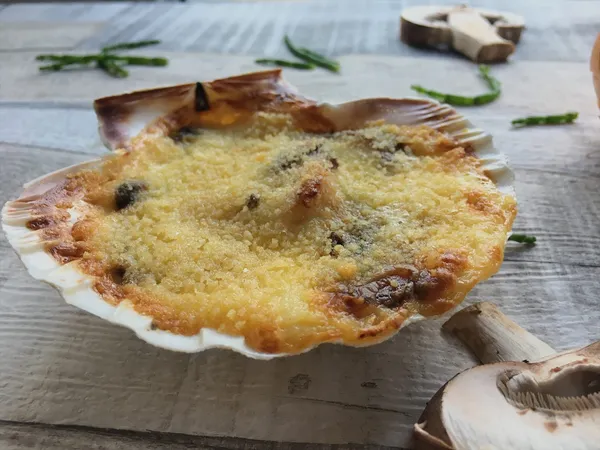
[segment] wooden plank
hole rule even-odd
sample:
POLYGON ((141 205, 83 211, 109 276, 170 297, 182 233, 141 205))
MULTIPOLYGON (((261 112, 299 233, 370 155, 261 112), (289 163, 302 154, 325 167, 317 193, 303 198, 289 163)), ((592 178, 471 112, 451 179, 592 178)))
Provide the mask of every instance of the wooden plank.
POLYGON ((58 426, 0 421, 0 445, 3 450, 19 450, 24 449, 37 450, 92 449, 115 450, 181 450, 193 448, 203 450, 303 450, 403 450, 397 447, 388 447, 372 445, 354 445, 350 444, 336 446, 305 443, 284 443, 268 441, 262 441, 225 437, 215 437, 195 436, 172 433, 135 432, 123 430, 102 429, 87 427, 65 426, 58 426))
MULTIPOLYGON (((161 38, 165 50, 186 50, 268 56, 286 56, 287 52, 281 42, 284 33, 290 33, 294 39, 314 49, 336 55, 375 53, 391 55, 420 57, 437 56, 438 52, 427 52, 401 44, 398 39, 399 15, 402 8, 420 4, 418 0, 349 0, 342 2, 327 2, 315 1, 278 3, 278 8, 273 8, 271 2, 203 2, 199 4, 84 4, 33 5, 29 4, 11 5, 0 12, 0 22, 30 21, 43 22, 61 21, 80 22, 88 20, 110 21, 111 26, 83 43, 82 48, 94 48, 117 41, 161 38)), ((556 0, 550 2, 538 0, 528 2, 490 0, 473 3, 474 5, 511 11, 527 17, 527 30, 512 60, 586 61, 597 29, 594 19, 600 12, 600 3, 583 0, 564 1, 556 0)), ((455 4, 455 0, 438 0, 438 4, 455 4)))
POLYGON ((107 21, 122 13, 131 7, 132 3, 122 2, 118 2, 78 3, 47 3, 27 4, 19 3, 7 5, 0 13, 0 23, 10 23, 19 21, 40 22, 50 22, 54 21, 59 23, 67 21, 71 23, 76 22, 88 22, 93 21, 102 22, 107 21))
MULTIPOLYGON (((427 400, 446 379, 473 363, 464 349, 439 334, 440 319, 409 327, 392 340, 370 349, 352 349, 328 345, 302 356, 265 363, 249 360, 231 353, 212 351, 190 357, 153 348, 136 339, 129 331, 107 324, 65 305, 53 290, 30 279, 4 241, 0 240, 0 325, 3 341, 12 343, 0 350, 0 354, 9 369, 0 374, 0 395, 5 406, 1 417, 5 419, 200 434, 217 434, 286 441, 310 440, 319 443, 369 443, 387 445, 408 445, 411 427, 427 400)), ((574 266, 584 257, 593 265, 598 265, 598 222, 597 179, 593 167, 587 167, 590 174, 577 178, 575 167, 569 176, 577 181, 564 184, 565 174, 550 171, 582 156, 588 149, 584 144, 555 154, 539 146, 531 146, 531 154, 521 158, 528 144, 507 148, 516 161, 526 161, 517 171, 517 187, 524 210, 516 225, 541 236, 540 245, 526 250, 509 250, 501 273, 473 291, 469 301, 494 300, 520 323, 558 349, 582 345, 595 333, 600 315, 593 303, 600 281, 593 275, 598 268, 574 266), (542 169, 527 169, 539 158, 542 169), (561 189, 548 189, 562 183, 561 189)), ((86 159, 88 155, 2 145, 2 201, 15 194, 22 182, 56 168, 86 159)), ((568 146, 574 127, 553 128, 558 143, 568 146)), ((507 122, 496 114, 484 120, 507 122)))
MULTIPOLYGON (((4 369, 0 371, 0 419, 204 435, 226 435, 257 439, 330 444, 347 443, 408 446, 412 425, 431 396, 450 376, 474 363, 459 344, 438 332, 442 318, 411 326, 390 341, 369 349, 352 349, 328 345, 301 356, 264 363, 216 350, 197 355, 184 355, 151 348, 127 331, 96 319, 65 304, 51 288, 31 280, 4 239, 0 235, 0 335, 5 345, 0 348, 4 369)), ((515 228, 538 235, 539 245, 531 248, 510 245, 501 273, 472 291, 468 301, 493 300, 511 317, 557 349, 583 345, 596 334, 600 315, 595 303, 600 282, 595 275, 600 261, 600 202, 597 196, 600 171, 596 141, 597 112, 586 63, 521 62, 493 68, 503 83, 504 94, 496 104, 463 112, 495 136, 497 145, 510 157, 516 170, 520 212, 515 228), (558 112, 571 108, 583 113, 578 125, 514 131, 509 128, 510 119, 524 114, 558 112)), ((170 53, 171 66, 164 69, 133 69, 130 79, 114 80, 94 71, 39 76, 32 52, 6 52, 0 78, 0 174, 0 204, 17 194, 20 184, 36 176, 84 160, 101 151, 90 106, 91 99, 132 89, 224 76, 255 69, 252 58, 170 53)), ((307 73, 289 71, 287 77, 308 95, 334 102, 363 97, 411 95, 408 86, 414 82, 453 92, 477 93, 483 89, 470 62, 448 59, 354 56, 342 58, 343 72, 339 77, 322 71, 307 73)), ((191 19, 199 10, 184 8, 169 15, 162 5, 142 5, 148 17, 136 20, 137 4, 110 36, 101 34, 83 44, 91 47, 125 38, 137 39, 161 30, 181 29, 189 49, 200 41, 202 49, 251 52, 255 45, 276 52, 287 25, 260 15, 261 5, 241 8, 248 19, 256 16, 266 35, 254 35, 254 20, 237 29, 236 19, 206 12, 207 29, 191 19)), ((179 437, 65 428, 49 428, 20 424, 0 424, 0 438, 27 448, 82 448, 92 441, 99 448, 152 448, 167 439, 167 448, 235 445, 179 437)), ((376 50, 382 41, 354 42, 348 24, 359 23, 348 13, 343 22, 333 23, 326 48, 335 51, 338 40, 376 50)), ((571 36, 584 36, 594 7, 584 6, 571 14, 584 24, 584 34, 563 33, 567 44, 557 54, 579 51, 583 44, 571 36)), ((296 32, 318 37, 321 21, 337 7, 325 4, 318 7, 312 35, 304 18, 297 16, 296 32)), ((366 16, 360 27, 385 27, 388 39, 395 29, 366 16)), ((564 11, 552 5, 546 17, 552 22, 564 11)), ((292 18, 301 8, 285 5, 283 14, 292 18)), ((91 20, 75 5, 71 15, 91 20)), ((151 55, 171 48, 168 41, 151 55)), ((579 9, 581 1, 573 1, 570 8, 579 9)))
POLYGON ((56 149, 93 155, 103 154, 106 150, 100 139, 97 129, 97 121, 90 102, 80 105, 74 104, 62 105, 54 103, 40 103, 34 104, 25 104, 21 103, 0 105, 0 142, 7 144, 13 144, 56 149))
MULTIPOLYGON (((438 52, 415 49, 399 42, 399 15, 403 8, 423 3, 418 0, 346 0, 342 1, 320 1, 282 2, 273 7, 273 2, 208 2, 185 4, 156 5, 149 10, 147 5, 136 5, 126 14, 120 15, 112 21, 110 29, 93 37, 84 44, 84 48, 94 48, 114 42, 142 39, 161 39, 165 50, 182 50, 211 53, 223 53, 275 57, 290 56, 282 43, 283 34, 289 33, 295 40, 310 48, 336 56, 352 54, 372 54, 419 57, 439 56, 438 52)), ((472 2, 473 6, 480 6, 518 13, 527 18, 527 28, 517 51, 511 58, 515 61, 538 60, 567 61, 587 61, 590 47, 597 33, 595 18, 600 15, 600 3, 585 1, 551 1, 489 0, 472 2)), ((456 0, 438 0, 435 4, 456 4, 456 0)))
MULTIPOLYGON (((171 53, 158 50, 139 51, 149 55, 162 55, 169 58, 169 67, 132 67, 128 79, 114 79, 97 70, 81 70, 62 73, 40 74, 34 52, 8 52, 3 55, 3 69, 0 73, 0 102, 46 101, 77 102, 89 102, 95 98, 134 90, 187 82, 207 80, 251 71, 264 70, 263 66, 256 65, 251 57, 184 53, 171 53)), ((484 93, 486 86, 478 79, 476 66, 468 61, 444 58, 432 59, 401 58, 382 56, 359 55, 340 58, 343 72, 338 75, 322 70, 311 71, 285 70, 285 76, 305 94, 325 101, 338 102, 361 98, 382 96, 397 97, 416 95, 409 87, 416 82, 435 89, 468 94, 484 93)), ((476 108, 477 115, 511 114, 506 119, 533 113, 574 109, 585 115, 597 115, 588 63, 560 63, 536 61, 494 66, 493 73, 503 82, 503 95, 493 104, 476 108), (560 84, 562 94, 556 95, 556 89, 560 84)))
POLYGON ((90 37, 98 31, 103 24, 98 22, 50 24, 44 24, 29 22, 11 22, 9 23, 3 23, 0 29, 0 51, 11 51, 30 50, 45 51, 53 49, 56 50, 69 50, 74 48, 83 40, 90 37))
POLYGON ((408 442, 413 424, 428 397, 447 377, 473 364, 456 343, 451 346, 459 357, 443 362, 448 348, 435 331, 439 325, 432 322, 412 327, 396 345, 406 349, 400 354, 388 354, 382 346, 377 352, 328 346, 302 356, 266 363, 252 360, 224 351, 211 351, 191 356, 155 349, 140 341, 127 330, 110 325, 64 304, 50 288, 35 285, 28 276, 20 272, 5 281, 0 291, 1 333, 4 342, 15 342, 0 349, 6 369, 0 375, 0 396, 3 401, 2 418, 58 424, 79 424, 100 427, 238 436, 258 439, 326 443, 367 443, 402 445, 408 442), (300 376, 308 381, 300 388, 292 381, 300 376), (431 336, 426 344, 421 343, 424 333, 431 336), (410 361, 406 368, 398 361, 410 361), (363 387, 375 382, 376 388, 363 387))
MULTIPOLYGON (((3 400, 2 417, 17 420, 203 434, 219 434, 286 441, 306 441, 329 443, 373 443, 391 445, 408 445, 411 427, 428 399, 446 379, 473 364, 456 342, 446 340, 439 333, 440 320, 415 325, 403 331, 393 340, 369 349, 354 349, 326 346, 302 356, 265 363, 254 361, 223 351, 212 351, 190 357, 151 348, 134 337, 129 331, 115 327, 79 312, 66 305, 48 288, 35 285, 28 276, 19 272, 6 281, 0 291, 2 318, 0 322, 3 340, 11 343, 0 350, 6 369, 0 375, 0 394, 3 400), (300 390, 292 381, 301 376, 307 381, 300 390)), ((593 300, 599 287, 594 269, 565 267, 547 264, 540 268, 517 263, 506 263, 501 275, 474 292, 470 300, 495 299, 509 315, 516 314, 522 324, 557 348, 584 344, 596 330, 600 316, 593 300), (560 334, 555 331, 560 322, 562 330, 560 334)))
MULTIPOLYGON (((223 351, 211 351, 192 356, 156 349, 140 341, 128 330, 111 325, 66 305, 50 287, 31 281, 2 235, 0 239, 0 338, 10 344, 0 347, 0 360, 7 362, 0 374, 0 396, 3 405, 0 418, 12 420, 202 434, 221 434, 282 441, 311 441, 319 443, 363 443, 402 445, 409 438, 412 425, 428 395, 450 375, 473 364, 467 353, 456 344, 451 344, 458 356, 441 367, 439 362, 428 363, 422 355, 435 353, 444 360, 448 347, 435 331, 439 325, 432 322, 416 326, 404 333, 402 340, 407 349, 417 344, 424 353, 414 353, 411 367, 393 364, 394 359, 364 350, 327 346, 302 356, 265 363, 223 351), (418 379, 420 387, 409 390, 399 388, 398 377, 409 383, 418 379), (418 344, 425 329, 434 336, 427 342, 418 344), (424 381, 423 370, 430 374, 424 381)), ((85 159, 87 155, 21 147, 1 146, 0 178, 7 181, 1 187, 0 202, 14 196, 24 180, 85 159)))
MULTIPOLYGON (((507 154, 517 174, 517 191, 520 202, 520 213, 515 224, 515 230, 536 234, 539 239, 538 246, 525 250, 521 247, 511 247, 506 259, 594 266, 600 261, 600 250, 597 224, 600 207, 597 192, 600 158, 593 145, 597 118, 584 116, 576 125, 557 127, 546 127, 517 130, 510 130, 509 117, 488 111, 477 115, 477 125, 493 133, 497 147, 507 154), (540 217, 556 226, 550 230, 540 217)), ((74 109, 68 104, 58 106, 52 103, 38 102, 34 107, 18 104, 0 107, 0 135, 6 143, 46 147, 96 155, 105 151, 97 135, 94 113, 83 104, 77 106, 85 109, 74 109)))

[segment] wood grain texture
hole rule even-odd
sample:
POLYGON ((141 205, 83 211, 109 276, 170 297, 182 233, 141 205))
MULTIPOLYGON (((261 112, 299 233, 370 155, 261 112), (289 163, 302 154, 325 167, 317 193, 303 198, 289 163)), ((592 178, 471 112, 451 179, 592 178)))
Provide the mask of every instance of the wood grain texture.
MULTIPOLYGON (((50 287, 30 280, 2 235, 0 239, 0 336, 4 342, 15 343, 0 349, 0 360, 10 362, 0 373, 0 399, 3 405, 2 418, 13 420, 202 434, 224 434, 258 439, 303 442, 309 436, 312 443, 368 443, 400 446, 409 439, 411 427, 428 395, 440 386, 449 375, 472 365, 472 360, 456 342, 448 344, 436 330, 440 325, 430 321, 403 332, 400 354, 387 354, 384 348, 393 349, 390 342, 374 351, 326 346, 302 356, 265 363, 222 351, 211 351, 192 356, 155 349, 140 341, 129 331, 106 323, 66 305, 50 287), (448 345, 458 357, 448 358, 448 345), (427 342, 421 342, 423 332, 431 336, 427 342), (307 381, 297 384, 298 374, 307 381), (432 352, 438 356, 429 362, 432 352)), ((0 202, 16 194, 22 181, 66 165, 87 159, 89 155, 4 145, 0 147, 2 189, 0 202)))
POLYGON ((11 2, 13 4, 7 4, 0 14, 0 23, 10 23, 21 21, 51 23, 63 23, 67 20, 69 23, 88 22, 92 21, 99 22, 105 22, 111 20, 131 7, 133 3, 120 2, 76 3, 78 2, 26 4, 11 2))
MULTIPOLYGON (((411 326, 391 341, 370 349, 350 349, 327 345, 303 356, 267 363, 251 361, 237 355, 215 351, 189 356, 153 349, 135 338, 129 331, 107 324, 65 305, 52 289, 32 281, 3 241, 0 277, 0 332, 14 344, 0 351, 1 360, 11 361, 10 369, 0 376, 6 417, 15 420, 154 430, 198 434, 225 434, 261 439, 300 441, 309 434, 312 442, 333 443, 351 442, 406 446, 412 424, 428 399, 448 377, 472 364, 466 351, 439 333, 439 320, 411 326), (302 390, 295 389, 292 380, 300 374, 310 380, 302 390)), ((550 257, 546 262, 521 262, 519 256, 541 261, 554 251, 575 261, 587 252, 594 263, 596 244, 578 235, 569 236, 570 248, 560 249, 564 239, 553 240, 554 234, 564 234, 558 227, 533 248, 510 247, 501 273, 473 291, 469 301, 488 300, 498 301, 507 314, 558 349, 585 344, 597 328, 600 314, 594 304, 600 281, 593 276, 597 268, 562 263, 550 257), (557 335, 557 324, 566 327, 557 335)), ((560 182, 560 176, 524 169, 516 188, 538 231, 552 230, 560 221, 540 222, 539 203, 546 206, 558 202, 556 217, 573 208, 572 216, 580 205, 569 200, 575 197, 593 199, 593 187, 582 183, 567 184, 558 194, 546 187, 560 182), (530 201, 530 192, 542 198, 530 201)), ((2 180, 19 173, 2 187, 2 201, 17 191, 21 182, 59 167, 89 158, 86 154, 2 145, 2 180)), ((544 163, 545 149, 538 149, 537 157, 544 163)), ((524 150, 514 149, 515 158, 524 150)))
POLYGON ((12 22, 8 23, 3 23, 0 27, 0 51, 19 50, 35 50, 41 52, 52 50, 69 50, 75 48, 80 42, 96 33, 101 27, 102 23, 74 23, 52 24, 43 24, 32 22, 12 22), (57 34, 57 29, 61 30, 57 34))
POLYGON ((83 448, 90 450, 182 450, 186 449, 215 450, 298 450, 306 449, 315 450, 404 450, 398 447, 388 447, 372 445, 323 445, 304 443, 285 443, 251 440, 236 438, 195 436, 170 433, 135 432, 110 429, 103 429, 87 427, 63 426, 54 426, 43 424, 20 423, 0 421, 0 447, 4 450, 77 450, 83 448))
MULTIPOLYGON (((454 374, 476 364, 466 349, 439 329, 444 318, 416 324, 386 343, 363 350, 326 345, 302 356, 266 362, 255 361, 217 349, 193 356, 155 349, 128 332, 66 305, 52 288, 30 279, 2 234, 0 239, 0 448, 92 448, 121 449, 238 448, 303 449, 306 442, 316 444, 364 444, 409 447, 412 425, 433 393, 454 374), (258 441, 191 436, 229 435, 258 441), (54 423, 58 427, 19 422, 54 423)), ((44 173, 103 154, 91 105, 94 98, 130 90, 222 77, 260 69, 250 55, 282 55, 281 37, 286 31, 305 44, 337 55, 376 52, 381 54, 341 56, 342 73, 286 71, 286 77, 305 94, 330 103, 377 96, 399 97, 414 94, 408 87, 415 82, 438 90, 475 94, 485 90, 472 63, 453 57, 410 49, 396 41, 399 9, 417 2, 348 0, 344 2, 236 3, 234 11, 226 2, 180 5, 144 3, 10 5, 0 10, 0 34, 18 22, 43 31, 9 33, 10 42, 0 39, 3 63, 0 69, 0 204, 18 194, 21 184, 44 173), (79 51, 126 39, 163 38, 163 44, 145 53, 169 57, 167 68, 132 68, 129 79, 115 80, 96 70, 40 75, 34 58, 39 45, 64 45, 79 51)), ((587 60, 600 2, 579 0, 546 2, 520 2, 504 2, 502 7, 526 14, 528 27, 513 62, 491 69, 503 84, 503 93, 497 103, 461 111, 480 127, 492 133, 497 147, 509 157, 515 170, 520 211, 514 229, 538 236, 535 248, 509 244, 501 272, 472 291, 466 303, 486 300, 496 302, 505 314, 557 350, 580 346, 599 338, 600 242, 600 126, 587 60), (509 121, 522 115, 560 113, 576 109, 582 114, 575 125, 512 130, 509 121)), ((499 2, 488 0, 474 5, 493 7, 499 2)))
MULTIPOLYGON (((81 43, 81 48, 89 49, 120 41, 161 38, 163 50, 277 57, 289 56, 281 42, 284 34, 288 33, 297 41, 311 48, 337 56, 352 54, 373 54, 418 57, 437 57, 440 53, 411 48, 399 42, 399 15, 402 8, 424 3, 418 0, 372 0, 314 1, 269 2, 241 2, 213 1, 188 4, 169 3, 135 4, 108 4, 10 5, 0 12, 0 22, 31 21, 54 23, 67 19, 72 22, 83 22, 91 19, 104 21, 111 26, 81 43)), ((478 0, 470 5, 511 11, 523 15, 527 21, 527 28, 515 54, 510 58, 515 61, 535 60, 558 61, 586 61, 589 55, 588 49, 598 32, 595 18, 600 15, 600 2, 583 0, 562 1, 478 0)), ((437 0, 435 4, 455 4, 455 0, 437 0)), ((447 58, 460 59, 459 55, 445 54, 447 58)))
MULTIPOLYGON (((0 72, 0 105, 5 102, 45 101, 89 103, 95 98, 139 89, 225 77, 245 72, 264 70, 264 66, 256 65, 252 57, 164 52, 159 49, 138 51, 150 55, 168 57, 169 65, 163 68, 149 67, 132 67, 128 79, 114 79, 97 70, 82 70, 40 75, 34 52, 8 52, 2 55, 5 64, 0 72)), ((486 91, 486 85, 478 78, 476 66, 468 61, 443 58, 421 59, 366 55, 341 57, 342 72, 338 75, 323 70, 305 71, 286 69, 283 74, 305 94, 328 102, 339 102, 368 97, 399 97, 417 95, 410 88, 410 84, 419 83, 432 89, 475 95, 486 91)), ((598 115, 588 63, 562 63, 533 61, 494 66, 492 72, 503 83, 503 93, 499 100, 490 105, 475 108, 478 116, 483 115, 504 119, 503 128, 508 127, 511 119, 519 116, 557 110, 576 109, 584 115, 598 115), (560 85, 560 95, 555 94, 560 85)), ((521 135, 528 131, 520 130, 521 135)))
MULTIPOLYGON (((425 52, 399 43, 399 18, 402 8, 425 3, 418 0, 357 0, 325 1, 263 2, 202 2, 198 4, 171 4, 137 5, 113 21, 110 33, 95 36, 83 44, 87 49, 118 41, 157 38, 163 40, 164 49, 216 53, 241 54, 271 57, 289 56, 282 43, 282 38, 287 32, 295 40, 310 48, 336 56, 352 54, 372 54, 420 57, 438 56, 438 51, 425 52), (140 19, 131 19, 137 13, 140 19)), ((533 60, 584 61, 588 58, 587 46, 591 45, 597 32, 596 19, 600 14, 600 3, 582 0, 569 2, 534 0, 524 2, 517 0, 480 0, 469 2, 471 5, 509 11, 525 16, 527 28, 515 54, 510 58, 515 61, 533 60)), ((456 4, 455 0, 438 0, 434 4, 456 4)), ((458 55, 448 55, 452 58, 459 59, 458 55)))
POLYGON ((0 142, 7 144, 14 144, 83 153, 94 155, 108 151, 103 145, 97 131, 97 122, 90 102, 86 102, 85 105, 58 105, 54 103, 0 104, 0 142))

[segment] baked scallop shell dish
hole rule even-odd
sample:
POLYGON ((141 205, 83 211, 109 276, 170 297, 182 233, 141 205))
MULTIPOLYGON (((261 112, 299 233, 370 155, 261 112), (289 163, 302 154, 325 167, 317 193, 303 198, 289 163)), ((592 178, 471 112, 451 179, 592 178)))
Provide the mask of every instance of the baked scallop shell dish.
POLYGON ((56 287, 67 302, 108 321, 131 328, 140 338, 156 346, 184 352, 196 352, 215 347, 228 348, 257 359, 302 353, 325 342, 362 347, 383 341, 411 322, 439 315, 457 306, 475 285, 498 271, 516 211, 511 172, 487 133, 475 127, 451 107, 423 99, 372 98, 335 105, 309 100, 284 81, 279 69, 217 80, 136 92, 95 100, 100 134, 111 153, 102 158, 52 173, 26 184, 19 198, 6 204, 2 211, 2 228, 31 275, 56 287))

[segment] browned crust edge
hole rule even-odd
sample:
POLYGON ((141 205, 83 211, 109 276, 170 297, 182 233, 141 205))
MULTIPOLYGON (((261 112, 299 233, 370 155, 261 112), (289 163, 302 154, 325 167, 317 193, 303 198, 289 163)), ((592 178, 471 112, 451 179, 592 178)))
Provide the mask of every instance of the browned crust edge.
POLYGON ((445 131, 465 121, 453 108, 424 99, 373 98, 344 103, 339 105, 321 104, 299 94, 295 88, 284 80, 279 69, 247 74, 208 82, 194 83, 135 92, 97 99, 93 105, 98 117, 100 134, 109 148, 113 150, 120 148, 131 149, 129 140, 142 131, 165 135, 181 126, 220 127, 229 126, 247 119, 256 112, 268 112, 287 113, 293 115, 299 128, 309 132, 330 132, 361 127, 368 121, 383 120, 398 125, 418 124, 431 126, 439 131, 445 131))
MULTIPOLYGON (((257 111, 291 113, 299 127, 307 131, 324 133, 362 127, 369 121, 382 120, 395 124, 426 124, 439 131, 462 130, 467 121, 450 107, 427 100, 378 98, 361 100, 337 105, 319 104, 298 94, 295 89, 284 81, 279 70, 248 74, 204 83, 189 84, 137 92, 95 100, 94 107, 99 118, 101 136, 112 149, 123 148, 133 151, 131 125, 137 121, 142 123, 141 134, 164 135, 189 124, 210 127, 228 126, 244 120, 257 111)), ((78 191, 49 194, 63 188, 56 184, 62 173, 53 178, 54 187, 40 196, 41 183, 34 183, 27 190, 35 189, 36 219, 29 227, 40 225, 46 238, 55 242, 46 250, 62 265, 80 257, 80 250, 56 213, 53 202, 78 200, 78 191), (65 239, 74 245, 64 245, 65 239)), ((351 345, 366 345, 380 341, 398 329, 411 314, 403 308, 390 319, 372 328, 361 330, 357 342, 344 342, 351 345)), ((278 353, 281 346, 269 335, 264 342, 250 342, 255 349, 269 353, 278 353)), ((113 304, 119 300, 111 284, 110 289, 96 289, 108 303, 113 304)), ((496 272, 502 258, 501 254, 495 256, 490 263, 496 272)), ((431 313, 438 314, 454 306, 446 302, 431 313)), ((97 277, 102 283, 106 282, 107 274, 88 274, 97 277)), ((323 336, 318 343, 337 340, 323 336)))

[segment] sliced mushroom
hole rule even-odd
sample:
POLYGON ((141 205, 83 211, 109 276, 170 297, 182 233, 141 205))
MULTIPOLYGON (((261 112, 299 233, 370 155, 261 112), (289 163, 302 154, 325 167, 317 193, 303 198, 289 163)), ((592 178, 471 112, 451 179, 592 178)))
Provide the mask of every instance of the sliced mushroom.
POLYGON ((175 143, 180 144, 188 144, 190 143, 199 136, 200 130, 201 129, 189 126, 184 126, 175 131, 171 132, 169 136, 175 143))
POLYGON ((307 161, 302 167, 302 174, 294 190, 290 193, 293 197, 289 211, 287 214, 286 221, 290 225, 299 224, 316 217, 330 217, 332 211, 337 207, 339 200, 335 183, 332 182, 332 170, 329 166, 328 161, 318 160, 313 161, 307 161))
POLYGON ((514 45, 518 43, 524 26, 524 18, 515 14, 462 6, 456 7, 432 6, 419 6, 405 9, 401 16, 401 40, 409 45, 442 48, 452 48, 464 54, 474 61, 481 62, 503 61, 514 52, 514 45))
POLYGON ((459 7, 448 13, 448 25, 450 26, 452 34, 452 47, 472 60, 481 63, 504 61, 515 51, 515 47, 514 43, 501 37, 493 26, 482 16, 473 9, 465 7, 459 7))
POLYGON ((136 202, 140 197, 143 191, 146 191, 148 188, 145 182, 138 181, 127 181, 122 183, 116 188, 115 193, 115 202, 117 210, 121 210, 130 206, 136 202))
POLYGON ((429 403, 414 429, 416 450, 435 449, 544 449, 573 449, 590 450, 600 448, 600 342, 575 350, 544 358, 536 363, 526 358, 522 361, 503 361, 506 356, 527 355, 532 359, 548 353, 551 348, 509 320, 491 304, 481 304, 466 309, 456 315, 443 327, 469 340, 469 347, 484 361, 495 362, 470 369, 456 376, 440 389, 429 403), (504 334, 498 332, 504 328, 504 334))

